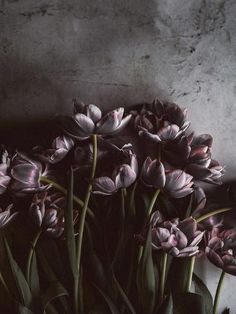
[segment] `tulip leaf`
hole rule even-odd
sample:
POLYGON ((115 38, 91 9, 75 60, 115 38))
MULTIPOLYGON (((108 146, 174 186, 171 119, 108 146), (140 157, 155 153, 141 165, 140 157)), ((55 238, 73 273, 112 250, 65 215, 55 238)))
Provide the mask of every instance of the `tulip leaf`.
POLYGON ((15 309, 17 313, 22 314, 34 314, 30 309, 19 303, 15 301, 14 304, 15 309))
POLYGON ((32 257, 32 261, 30 271, 30 280, 29 284, 30 288, 31 291, 33 296, 36 297, 39 295, 40 289, 39 278, 38 269, 36 253, 35 250, 32 257))
POLYGON ((126 305, 130 312, 130 313, 134 314, 136 313, 133 307, 133 306, 127 296, 119 283, 116 278, 113 272, 113 278, 117 288, 119 292, 121 297, 126 305))
POLYGON ((41 302, 43 310, 45 311, 50 302, 57 298, 64 296, 68 296, 69 295, 66 289, 62 286, 60 282, 56 281, 50 284, 46 291, 42 296, 41 294, 41 302))
POLYGON ((194 293, 192 293, 186 292, 188 293, 184 293, 173 295, 174 307, 174 313, 179 314, 187 314, 191 313, 204 314, 209 314, 205 312, 204 300, 202 296, 198 294, 194 293), (193 311, 194 308, 194 313, 193 311))
POLYGON ((117 308, 109 296, 102 290, 98 287, 99 286, 94 285, 97 290, 102 297, 103 297, 106 302, 106 303, 112 314, 119 314, 119 312, 117 308))
POLYGON ((172 295, 169 295, 164 301, 161 306, 158 310, 158 314, 173 314, 174 308, 173 303, 173 299, 172 295))
POLYGON ((151 228, 149 228, 149 229, 144 247, 142 255, 140 261, 138 265, 137 276, 137 285, 139 297, 143 308, 143 313, 148 314, 152 313, 155 303, 156 286, 155 277, 155 273, 152 256, 151 235, 151 228))
POLYGON ((74 236, 73 214, 73 197, 74 177, 73 171, 74 170, 70 169, 69 186, 69 188, 67 196, 67 209, 65 213, 65 235, 66 239, 67 249, 70 265, 71 270, 75 279, 76 275, 77 277, 76 257, 75 234, 74 236))
POLYGON ((24 305, 26 307, 30 307, 32 300, 32 296, 27 282, 21 270, 17 264, 13 257, 7 241, 4 237, 4 242, 6 250, 8 260, 11 270, 18 293, 20 303, 24 305))
POLYGON ((195 284, 196 293, 199 293, 204 298, 205 308, 206 313, 211 313, 213 310, 213 300, 211 294, 209 290, 202 280, 194 273, 193 276, 193 281, 195 284))

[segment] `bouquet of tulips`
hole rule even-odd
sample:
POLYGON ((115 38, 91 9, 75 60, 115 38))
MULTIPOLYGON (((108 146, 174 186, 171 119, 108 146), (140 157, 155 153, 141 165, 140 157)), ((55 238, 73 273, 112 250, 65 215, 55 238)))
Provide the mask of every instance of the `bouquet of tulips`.
MULTIPOLYGON (((85 105, 75 100, 73 116, 60 117, 56 136, 43 146, 36 146, 23 152, 14 147, 2 146, 0 170, 0 204, 2 209, 0 215, 1 241, 0 294, 0 313, 38 314, 42 313, 97 314, 115 313, 127 314, 218 313, 218 302, 225 273, 236 275, 236 232, 233 225, 224 224, 224 217, 231 211, 230 207, 219 208, 208 201, 203 188, 207 184, 220 184, 224 169, 211 155, 212 138, 209 134, 196 135, 191 131, 186 110, 173 103, 163 103, 156 99, 153 103, 134 106, 127 112, 121 107, 105 114, 94 104, 85 105), (222 271, 214 300, 205 284, 194 272, 195 259, 204 255, 222 271)), ((230 313, 227 308, 224 313, 230 313)))

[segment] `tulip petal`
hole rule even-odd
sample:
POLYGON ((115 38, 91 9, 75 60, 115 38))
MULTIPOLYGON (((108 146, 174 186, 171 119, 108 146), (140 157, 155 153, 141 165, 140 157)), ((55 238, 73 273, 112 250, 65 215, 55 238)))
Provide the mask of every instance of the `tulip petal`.
POLYGON ((79 113, 74 116, 74 119, 78 126, 81 130, 84 135, 91 135, 89 134, 93 133, 95 126, 93 122, 90 118, 83 114, 79 113))
POLYGON ((123 118, 119 125, 114 131, 109 134, 110 135, 114 136, 115 135, 122 131, 128 124, 132 116, 130 115, 128 115, 124 118, 123 118))
POLYGON ((177 125, 173 124, 171 125, 166 126, 168 127, 164 127, 159 130, 157 134, 163 142, 164 141, 174 140, 177 136, 179 132, 179 127, 177 125))
POLYGON ((114 182, 111 178, 107 177, 99 177, 94 180, 93 187, 93 193, 98 194, 109 195, 115 192, 116 191, 116 187, 114 182))
POLYGON ((115 184, 117 189, 122 188, 126 188, 130 186, 136 179, 136 174, 130 166, 125 164, 125 165, 120 166, 117 174, 115 178, 115 184))
POLYGON ((98 106, 97 106, 93 104, 88 104, 90 105, 86 106, 86 114, 94 123, 95 124, 101 119, 102 115, 102 113, 98 106))
POLYGON ((117 129, 121 122, 121 121, 120 117, 123 116, 124 109, 122 108, 118 108, 106 114, 97 124, 96 132, 99 134, 108 134, 112 133, 117 129))

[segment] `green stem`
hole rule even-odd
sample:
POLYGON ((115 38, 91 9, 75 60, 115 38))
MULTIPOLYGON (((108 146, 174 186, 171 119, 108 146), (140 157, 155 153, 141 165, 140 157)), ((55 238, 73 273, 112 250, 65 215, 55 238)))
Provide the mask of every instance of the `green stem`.
POLYGON ((161 267, 161 271, 160 286, 160 305, 163 302, 165 289, 166 273, 167 268, 167 264, 168 254, 165 252, 162 253, 161 267))
POLYGON ((229 211, 233 208, 220 208, 222 209, 215 210, 197 218, 196 221, 198 223, 212 216, 225 212, 229 211))
POLYGON ((190 259, 190 263, 189 267, 187 280, 186 285, 186 292, 190 292, 192 281, 193 274, 195 262, 195 256, 192 256, 190 259))
POLYGON ((219 298, 222 287, 222 284, 225 276, 225 272, 223 271, 222 271, 217 287, 216 293, 215 296, 213 310, 213 314, 217 314, 217 310, 219 302, 219 298))
MULTIPOLYGON (((82 251, 82 246, 84 230, 86 214, 88 209, 88 206, 92 190, 92 186, 95 175, 97 160, 97 137, 94 133, 92 136, 93 148, 93 157, 91 174, 89 183, 86 194, 84 203, 81 214, 79 225, 78 233, 79 233, 77 245, 77 261, 78 273, 78 277, 80 278, 81 255, 82 251)), ((78 281, 79 283, 79 279, 78 278, 78 281)))
MULTIPOLYGON (((61 185, 46 177, 42 176, 41 175, 40 180, 41 182, 45 183, 50 184, 56 189, 66 195, 67 193, 67 189, 62 186, 61 185)), ((76 203, 82 207, 84 206, 84 202, 79 198, 77 196, 73 195, 73 199, 76 203)), ((91 209, 88 206, 87 211, 89 216, 94 220, 95 218, 95 216, 91 209)))
POLYGON ((40 229, 35 236, 32 242, 28 257, 27 261, 26 272, 26 279, 30 287, 30 276, 32 263, 33 255, 35 252, 35 248, 39 238, 42 232, 42 230, 40 229))
POLYGON ((151 214, 153 209, 158 196, 160 192, 160 189, 157 189, 152 198, 147 212, 147 217, 150 218, 151 214))

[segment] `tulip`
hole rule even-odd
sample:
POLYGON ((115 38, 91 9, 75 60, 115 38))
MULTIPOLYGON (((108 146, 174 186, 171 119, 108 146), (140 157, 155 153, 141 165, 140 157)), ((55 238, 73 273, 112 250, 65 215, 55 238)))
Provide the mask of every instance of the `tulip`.
POLYGON ((161 162, 157 160, 153 160, 148 156, 143 165, 141 173, 141 179, 146 186, 153 187, 157 189, 161 189, 165 192, 170 196, 174 198, 180 198, 184 197, 193 192, 192 184, 193 186, 192 176, 179 169, 170 170, 168 169, 165 170, 164 166, 161 162))
POLYGON ((48 194, 44 192, 40 194, 35 194, 29 211, 31 219, 37 227, 42 229, 44 232, 53 237, 60 237, 64 230, 64 217, 62 208, 58 206, 62 200, 64 203, 64 197, 56 198, 53 203, 51 197, 47 195, 48 194))
POLYGON ((133 154, 131 149, 126 150, 126 148, 124 148, 124 154, 128 155, 127 160, 128 158, 127 162, 115 167, 115 168, 112 173, 111 177, 105 176, 99 177, 94 180, 93 187, 93 193, 97 194, 110 195, 114 193, 118 190, 122 188, 126 188, 133 184, 135 181, 137 177, 138 173, 138 166, 137 159, 135 154, 133 154))
POLYGON ((29 158, 21 153, 18 152, 13 158, 12 162, 11 171, 11 179, 12 177, 10 188, 13 193, 18 196, 22 196, 28 193, 34 193, 47 190, 51 185, 40 185, 40 177, 43 175, 42 170, 42 164, 36 161, 29 158))
POLYGON ((231 229, 222 231, 218 228, 215 227, 211 232, 208 232, 206 239, 207 244, 205 250, 206 255, 211 262, 216 266, 220 268, 225 272, 236 276, 236 233, 235 229, 231 229))
POLYGON ((11 213, 11 210, 13 206, 13 204, 11 204, 4 210, 3 211, 0 207, 0 229, 4 228, 5 227, 11 222, 14 220, 18 213, 17 212, 13 213, 11 213))
POLYGON ((34 150, 34 155, 40 160, 46 163, 49 163, 54 164, 60 162, 68 153, 72 148, 74 146, 74 142, 70 137, 66 136, 59 136, 54 139, 52 144, 52 148, 46 150, 41 147, 36 147, 32 150, 34 150))
POLYGON ((93 134, 104 136, 112 136, 118 133, 123 130, 131 119, 131 114, 123 118, 124 112, 124 108, 121 107, 110 112, 106 114, 102 117, 102 113, 100 109, 95 105, 91 104, 85 106, 77 104, 73 117, 63 119, 62 124, 64 130, 67 134, 73 138, 81 140, 85 140, 89 138, 93 134))
POLYGON ((187 129, 190 123, 186 119, 187 113, 186 109, 182 110, 178 105, 169 103, 164 104, 159 101, 155 101, 152 108, 145 106, 143 107, 140 112, 132 111, 134 118, 134 123, 139 132, 139 135, 143 136, 157 143, 163 142, 164 143, 175 140, 177 138, 187 129))
POLYGON ((2 163, 0 165, 0 195, 4 193, 6 190, 9 184, 11 179, 9 175, 8 174, 8 167, 9 169, 8 160, 8 155, 7 151, 4 151, 3 155, 2 153, 2 163))
POLYGON ((153 214, 151 218, 152 236, 152 246, 154 250, 163 251, 175 257, 188 257, 197 255, 199 251, 198 245, 203 238, 204 232, 199 231, 197 226, 197 222, 191 217, 187 218, 182 221, 180 221, 178 217, 169 221, 164 221, 162 216, 158 211, 153 214))

